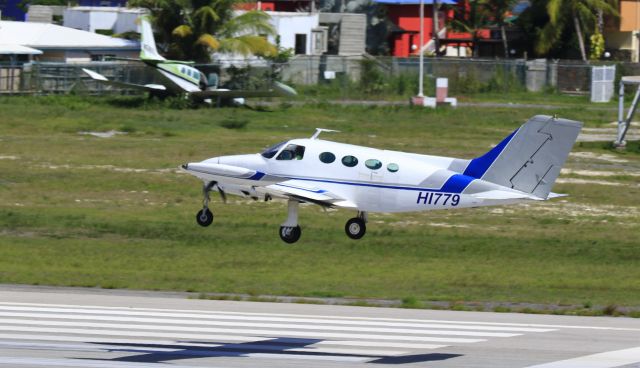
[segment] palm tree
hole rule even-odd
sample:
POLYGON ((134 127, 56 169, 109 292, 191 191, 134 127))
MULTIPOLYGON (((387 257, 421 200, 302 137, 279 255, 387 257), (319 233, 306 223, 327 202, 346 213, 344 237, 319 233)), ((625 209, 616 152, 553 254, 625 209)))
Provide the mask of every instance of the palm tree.
POLYGON ((549 21, 541 30, 536 46, 536 51, 540 53, 546 53, 560 40, 564 29, 572 23, 579 44, 582 60, 587 62, 587 55, 585 46, 584 35, 586 29, 595 29, 598 11, 604 14, 617 16, 618 14, 616 7, 617 0, 549 0, 547 4, 547 13, 549 17, 549 21))
POLYGON ((212 51, 238 53, 245 56, 253 54, 258 55, 270 55, 276 53, 276 47, 267 40, 267 36, 277 34, 269 22, 269 15, 261 11, 251 10, 235 16, 234 11, 236 5, 241 0, 130 0, 128 6, 145 7, 151 11, 153 21, 160 33, 158 39, 168 47, 164 50, 168 57, 176 59, 186 59, 201 62, 208 62, 212 51))

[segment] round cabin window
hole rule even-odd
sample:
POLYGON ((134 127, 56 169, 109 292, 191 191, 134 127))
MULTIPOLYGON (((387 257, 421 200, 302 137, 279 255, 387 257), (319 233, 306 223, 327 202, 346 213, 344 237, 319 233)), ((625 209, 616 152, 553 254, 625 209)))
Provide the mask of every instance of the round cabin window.
POLYGON ((376 170, 382 167, 382 163, 379 160, 375 159, 370 159, 365 161, 365 166, 369 168, 369 169, 376 170))
POLYGON ((398 171, 399 169, 399 168, 398 164, 395 163, 391 163, 387 165, 387 167, 388 171, 394 173, 398 171))
POLYGON ((356 157, 349 155, 342 157, 342 164, 348 167, 353 167, 357 165, 358 164, 358 160, 356 157))
POLYGON ((334 162, 336 158, 334 154, 330 152, 324 152, 319 155, 320 162, 321 161, 327 164, 334 162))

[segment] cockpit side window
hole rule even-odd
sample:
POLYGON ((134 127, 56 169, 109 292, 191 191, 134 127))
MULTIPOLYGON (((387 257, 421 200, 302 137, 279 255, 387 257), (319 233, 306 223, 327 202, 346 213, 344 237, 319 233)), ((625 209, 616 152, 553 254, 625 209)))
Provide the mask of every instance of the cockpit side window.
POLYGON ((276 160, 302 160, 304 156, 305 148, 306 147, 294 144, 289 144, 276 158, 276 160))
POLYGON ((261 154, 264 157, 268 159, 273 158, 283 145, 287 143, 287 141, 283 141, 283 142, 278 143, 264 150, 261 154))

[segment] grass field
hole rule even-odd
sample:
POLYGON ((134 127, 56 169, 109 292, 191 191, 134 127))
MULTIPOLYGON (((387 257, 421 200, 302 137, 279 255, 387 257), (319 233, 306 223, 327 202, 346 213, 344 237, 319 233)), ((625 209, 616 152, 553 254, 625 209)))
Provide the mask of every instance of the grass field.
POLYGON ((531 116, 541 112, 584 121, 589 128, 609 127, 616 114, 584 103, 552 110, 477 107, 433 110, 404 107, 340 107, 323 104, 273 108, 269 111, 206 108, 179 110, 138 98, 0 97, 0 283, 14 283, 164 290, 306 296, 336 296, 411 300, 527 302, 538 303, 640 307, 640 150, 636 142, 624 153, 609 149, 606 143, 583 143, 576 145, 554 191, 571 194, 569 198, 525 205, 409 214, 371 214, 367 235, 360 241, 348 240, 342 227, 354 213, 303 206, 301 212, 302 240, 293 246, 281 243, 276 231, 286 216, 285 202, 254 202, 234 197, 224 206, 216 195, 212 205, 216 218, 210 228, 200 228, 194 220, 201 203, 200 182, 176 169, 182 163, 224 154, 257 152, 268 145, 289 138, 310 136, 316 127, 339 129, 342 133, 326 137, 338 141, 406 151, 470 158, 483 153, 531 116), (124 131, 112 138, 98 138, 81 132, 124 131))

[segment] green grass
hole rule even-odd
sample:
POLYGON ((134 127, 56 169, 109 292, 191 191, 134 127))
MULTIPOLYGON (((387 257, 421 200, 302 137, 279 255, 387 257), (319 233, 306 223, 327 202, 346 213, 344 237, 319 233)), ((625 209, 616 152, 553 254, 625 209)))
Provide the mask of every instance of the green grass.
MULTIPOLYGON (((572 156, 567 165, 571 169, 617 171, 619 176, 589 178, 610 181, 613 185, 559 183, 553 190, 572 195, 565 199, 525 205, 423 213, 371 214, 367 235, 360 242, 347 239, 343 223, 354 214, 349 211, 325 211, 315 206, 301 207, 302 240, 293 246, 281 243, 276 231, 286 216, 285 202, 263 203, 232 197, 226 206, 214 195, 214 224, 208 228, 197 227, 194 216, 201 203, 200 184, 194 177, 176 172, 180 164, 219 155, 254 152, 283 139, 310 136, 316 127, 337 129, 343 132, 326 138, 344 142, 405 151, 463 157, 479 156, 531 116, 541 112, 535 109, 471 108, 427 110, 407 107, 337 107, 324 103, 259 111, 244 109, 170 109, 164 104, 139 98, 91 98, 69 97, 0 98, 0 282, 247 294, 257 298, 261 295, 317 296, 398 299, 408 308, 423 307, 423 301, 484 301, 549 303, 603 306, 640 306, 640 188, 637 175, 640 159, 636 142, 624 153, 603 144, 580 144, 574 150, 597 156, 612 155, 624 163, 572 156), (84 131, 107 131, 112 129, 129 133, 105 139, 77 133, 84 131)), ((602 127, 616 118, 611 112, 590 109, 584 104, 542 112, 585 121, 588 127, 602 127)), ((566 179, 583 178, 567 174, 566 179)))

